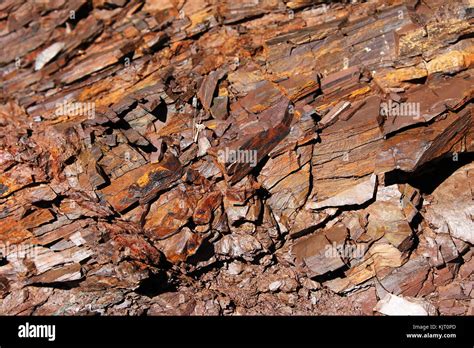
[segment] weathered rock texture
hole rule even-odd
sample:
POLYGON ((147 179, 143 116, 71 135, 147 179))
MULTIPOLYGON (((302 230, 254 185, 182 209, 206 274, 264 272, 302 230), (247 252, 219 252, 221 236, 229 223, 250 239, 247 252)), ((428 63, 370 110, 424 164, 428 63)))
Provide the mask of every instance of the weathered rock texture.
POLYGON ((396 314, 398 307, 402 313, 473 315, 474 169, 474 127, 472 99, 474 88, 474 3, 469 0, 376 0, 368 2, 316 3, 304 0, 219 1, 215 0, 50 0, 38 1, 4 0, 0 7, 0 314, 128 314, 132 315, 197 314, 396 314))

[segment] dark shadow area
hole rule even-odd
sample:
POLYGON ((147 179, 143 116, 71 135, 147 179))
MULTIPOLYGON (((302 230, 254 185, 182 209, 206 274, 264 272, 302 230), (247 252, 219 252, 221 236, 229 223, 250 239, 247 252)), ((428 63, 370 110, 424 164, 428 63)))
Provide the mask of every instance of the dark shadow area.
POLYGON ((146 296, 151 298, 163 293, 168 292, 172 292, 177 291, 177 286, 168 280, 166 273, 160 272, 157 274, 151 273, 149 277, 141 282, 140 285, 134 292, 140 295, 146 296))
POLYGON ((405 172, 401 170, 395 170, 385 174, 385 184, 386 186, 394 184, 407 183, 418 189, 423 193, 430 194, 441 184, 458 169, 474 161, 474 153, 458 153, 457 161, 453 160, 453 154, 450 153, 435 160, 429 162, 414 172, 405 172))
POLYGON ((165 102, 162 101, 162 102, 157 105, 152 111, 151 109, 151 114, 157 118, 160 121, 164 123, 168 122, 167 121, 168 111, 168 109, 165 102))
POLYGON ((0 260, 0 267, 3 266, 7 265, 9 263, 6 257, 1 257, 0 260))
POLYGON ((93 10, 93 5, 92 0, 90 0, 86 2, 74 13, 74 18, 69 17, 68 22, 70 24, 74 27, 78 24, 79 21, 88 17, 89 15, 93 10))
POLYGON ((313 277, 310 278, 314 280, 321 283, 337 278, 346 278, 345 272, 349 270, 351 268, 347 265, 344 266, 334 271, 330 271, 322 275, 321 275, 313 277))
POLYGON ((84 280, 82 279, 78 280, 70 281, 59 282, 43 283, 37 282, 39 283, 32 283, 29 285, 33 286, 47 288, 53 288, 63 290, 68 290, 79 287, 81 282, 84 280))

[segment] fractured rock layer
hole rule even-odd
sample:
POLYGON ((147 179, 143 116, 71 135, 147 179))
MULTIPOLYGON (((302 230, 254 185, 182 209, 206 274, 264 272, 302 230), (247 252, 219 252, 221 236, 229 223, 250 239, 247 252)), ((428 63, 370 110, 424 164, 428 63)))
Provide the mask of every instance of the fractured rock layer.
POLYGON ((6 0, 0 6, 0 315, 85 315, 93 312, 106 315, 365 314, 472 315, 473 292, 474 192, 474 126, 472 98, 474 89, 474 9, 472 1, 410 1, 388 0, 328 4, 305 1, 126 0, 24 1, 6 0))

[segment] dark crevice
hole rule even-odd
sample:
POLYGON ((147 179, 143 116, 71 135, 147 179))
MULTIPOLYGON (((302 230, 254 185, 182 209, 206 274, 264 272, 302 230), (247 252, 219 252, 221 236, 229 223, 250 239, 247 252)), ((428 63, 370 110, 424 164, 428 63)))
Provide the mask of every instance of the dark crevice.
POLYGON ((168 292, 173 292, 177 291, 176 285, 172 282, 170 282, 165 272, 161 272, 156 274, 152 272, 149 277, 142 281, 139 286, 134 292, 140 295, 146 296, 151 298, 163 293, 168 292))
POLYGON ((166 123, 167 122, 168 110, 166 103, 162 101, 162 102, 157 105, 152 111, 151 109, 151 114, 157 118, 160 121, 164 123, 166 123))
POLYGON ((74 17, 72 20, 69 16, 68 23, 72 25, 73 29, 77 25, 80 20, 87 18, 92 11, 93 11, 93 7, 92 0, 89 0, 85 3, 79 8, 74 12, 74 17))
POLYGON ((312 279, 316 281, 321 283, 337 278, 346 278, 345 272, 349 270, 351 268, 347 265, 344 266, 334 271, 330 271, 322 275, 320 275, 312 277, 312 279))
POLYGON ((0 257, 0 267, 7 265, 9 263, 6 257, 0 257))
POLYGON ((96 189, 96 190, 100 190, 110 185, 111 183, 111 181, 109 177, 105 172, 104 170, 100 165, 96 164, 96 169, 100 176, 104 179, 104 183, 97 186, 96 189))
POLYGON ((474 153, 458 153, 457 161, 454 160, 454 154, 449 153, 440 158, 430 161, 414 172, 405 172, 401 170, 395 170, 385 174, 385 185, 387 186, 395 184, 407 183, 418 189, 423 193, 430 194, 459 168, 474 161, 474 153))
POLYGON ((140 207, 140 203, 141 202, 137 201, 131 204, 126 208, 124 210, 120 212, 120 215, 124 215, 131 211, 132 210, 138 207, 139 205, 140 207))
POLYGON ((68 290, 79 287, 81 284, 83 280, 76 280, 72 281, 56 282, 47 283, 43 283, 39 282, 30 284, 31 286, 47 288, 53 288, 63 290, 68 290))
POLYGON ((133 147, 134 147, 138 148, 144 152, 149 154, 157 151, 158 150, 153 144, 149 143, 148 145, 143 145, 133 144, 129 144, 133 147))
POLYGON ((426 83, 428 77, 419 77, 421 78, 417 78, 409 80, 409 82, 414 84, 423 85, 426 83))
MULTIPOLYGON (((192 256, 188 257, 187 262, 192 265, 196 265, 200 262, 205 262, 209 260, 214 256, 215 256, 214 245, 208 241, 204 241, 199 248, 198 252, 192 256)), ((217 261, 193 271, 189 273, 196 279, 213 269, 220 268, 224 265, 222 261, 217 261)))

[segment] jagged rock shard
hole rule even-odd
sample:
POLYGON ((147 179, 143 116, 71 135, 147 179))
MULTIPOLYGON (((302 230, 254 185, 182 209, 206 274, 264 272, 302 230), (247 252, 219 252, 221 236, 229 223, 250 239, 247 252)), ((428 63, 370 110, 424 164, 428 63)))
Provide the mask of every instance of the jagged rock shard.
POLYGON ((385 141, 382 145, 381 151, 377 155, 375 173, 385 173, 393 170, 398 169, 408 172, 412 172, 421 167, 429 161, 440 157, 455 148, 463 149, 459 143, 467 136, 469 131, 472 127, 473 118, 471 110, 468 109, 457 114, 451 112, 444 118, 434 123, 429 127, 418 127, 396 134, 385 141))
POLYGON ((219 71, 212 71, 209 75, 205 77, 197 94, 203 106, 206 110, 210 109, 213 98, 214 92, 216 88, 218 81, 225 75, 226 71, 224 69, 219 71))
POLYGON ((431 282, 428 276, 430 269, 428 261, 423 256, 416 256, 403 264, 403 266, 395 269, 381 280, 381 284, 385 290, 397 295, 401 294, 405 296, 417 296, 418 294, 426 284, 431 282))
POLYGON ((262 123, 267 124, 269 128, 255 134, 247 136, 234 142, 221 145, 218 149, 214 149, 214 154, 218 156, 218 162, 220 166, 224 168, 225 173, 229 179, 229 183, 235 183, 242 179, 247 174, 288 134, 293 115, 289 107, 289 101, 284 98, 274 106, 259 115, 259 119, 262 123), (249 154, 256 157, 253 162, 249 161, 235 159, 232 163, 228 163, 231 158, 227 158, 230 153, 238 155, 243 154, 249 154))
POLYGON ((365 211, 369 214, 368 223, 366 236, 370 236, 373 241, 382 238, 397 248, 401 251, 407 251, 411 248, 413 241, 413 234, 409 221, 404 212, 405 203, 402 205, 402 196, 396 184, 378 189, 376 199, 377 201, 370 205, 365 211))
POLYGON ((156 201, 151 204, 149 211, 145 218, 144 229, 147 234, 152 238, 157 239, 165 238, 175 233, 190 220, 193 214, 193 210, 196 205, 196 200, 192 195, 188 195, 186 191, 190 189, 180 185, 176 188, 162 194, 156 201))
POLYGON ((190 231, 190 229, 185 227, 180 231, 176 234, 164 240, 159 241, 155 243, 158 249, 162 251, 166 257, 169 262, 176 263, 186 260, 189 257, 195 254, 201 244, 203 238, 197 234, 190 231))
POLYGON ((295 255, 298 266, 308 271, 310 277, 322 275, 339 269, 345 265, 344 261, 342 260, 338 250, 341 245, 343 246, 347 235, 347 229, 342 226, 336 226, 326 231, 318 232, 308 237, 304 237, 293 245, 292 252, 295 255))
POLYGON ((103 197, 117 212, 121 212, 139 201, 145 203, 149 202, 152 199, 160 192, 170 187, 182 174, 182 168, 178 160, 173 155, 167 155, 161 162, 148 164, 127 173, 114 181, 108 186, 100 191, 103 197))
POLYGON ((309 163, 301 167, 301 170, 288 176, 282 180, 275 186, 270 191, 272 195, 267 202, 274 212, 283 214, 287 216, 292 214, 304 204, 306 198, 309 192, 310 182, 309 183, 310 175, 309 173, 310 167, 309 163))

